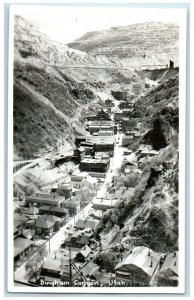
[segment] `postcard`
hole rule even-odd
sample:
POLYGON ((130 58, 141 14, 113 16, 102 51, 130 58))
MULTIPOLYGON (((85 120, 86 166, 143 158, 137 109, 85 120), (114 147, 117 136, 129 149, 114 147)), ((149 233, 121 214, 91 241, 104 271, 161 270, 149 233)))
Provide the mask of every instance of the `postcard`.
POLYGON ((185 164, 185 116, 186 98, 185 94, 186 64, 186 9, 165 9, 133 8, 129 6, 79 5, 21 5, 10 5, 9 18, 9 105, 8 109, 9 127, 8 162, 9 166, 8 199, 8 292, 53 293, 184 293, 185 279, 185 164))

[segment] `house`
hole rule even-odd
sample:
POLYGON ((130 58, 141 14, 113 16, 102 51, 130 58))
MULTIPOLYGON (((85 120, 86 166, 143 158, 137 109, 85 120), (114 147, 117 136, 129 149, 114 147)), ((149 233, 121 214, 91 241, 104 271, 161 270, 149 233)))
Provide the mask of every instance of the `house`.
POLYGON ((34 228, 34 227, 36 220, 29 220, 25 222, 25 229, 29 229, 33 230, 34 228))
POLYGON ((36 207, 30 206, 32 207, 27 208, 25 211, 25 215, 34 215, 35 216, 39 214, 39 209, 36 207))
POLYGON ((142 144, 140 144, 138 149, 137 152, 139 154, 143 151, 151 151, 153 149, 152 145, 142 144))
POLYGON ((45 205, 41 206, 39 208, 39 212, 40 216, 42 214, 49 214, 50 212, 51 206, 45 205))
POLYGON ((52 192, 53 192, 65 197, 66 198, 68 198, 72 196, 72 188, 70 183, 66 184, 63 184, 59 185, 56 187, 52 188, 52 192))
POLYGON ((157 286, 178 286, 179 279, 178 268, 178 251, 177 251, 167 255, 164 260, 163 264, 159 272, 157 280, 157 286))
POLYGON ((50 214, 64 219, 64 221, 62 221, 62 223, 69 218, 69 210, 65 208, 61 207, 54 207, 50 209, 50 214))
POLYGON ((20 237, 25 238, 29 240, 33 240, 35 236, 35 230, 31 229, 23 229, 21 234, 20 237))
POLYGON ((122 116, 123 116, 121 111, 117 112, 118 111, 114 111, 114 119, 115 123, 120 123, 121 122, 122 116))
POLYGON ((139 156, 140 158, 147 157, 152 157, 158 155, 159 155, 159 151, 153 150, 142 150, 139 156))
POLYGON ((129 108, 128 109, 124 109, 122 112, 122 117, 126 118, 124 117, 130 117, 133 110, 134 109, 129 108))
POLYGON ((22 231, 25 227, 25 225, 29 218, 26 216, 22 214, 16 213, 14 213, 14 238, 18 237, 22 232, 22 231))
POLYGON ((125 147, 131 145, 133 143, 134 139, 133 135, 123 135, 122 138, 122 146, 125 147))
POLYGON ((41 234, 45 236, 46 236, 53 232, 54 230, 55 224, 54 220, 50 220, 47 215, 43 215, 39 217, 36 221, 34 225, 37 234, 41 234))
POLYGON ((65 197, 57 194, 39 193, 35 193, 30 196, 26 198, 26 202, 27 201, 29 205, 36 203, 38 207, 42 205, 48 205, 52 207, 59 207, 61 206, 61 202, 63 201, 65 197))
POLYGON ((91 252, 92 251, 88 245, 84 245, 86 246, 83 246, 77 254, 75 258, 75 260, 83 263, 84 262, 87 260, 91 252))
POLYGON ((60 282, 62 272, 67 272, 68 274, 70 270, 69 267, 69 257, 58 253, 53 256, 49 255, 45 260, 41 270, 40 276, 40 280, 43 279, 45 283, 45 281, 53 281, 58 278, 60 282))
POLYGON ((92 219, 97 220, 101 220, 103 217, 103 212, 98 210, 94 210, 96 211, 92 211, 89 215, 92 219))
POLYGON ((14 262, 16 262, 21 259, 25 258, 28 253, 32 248, 33 244, 33 242, 25 238, 17 237, 19 238, 14 239, 14 262))
POLYGON ((90 261, 86 264, 85 264, 81 267, 81 271, 85 277, 87 277, 91 279, 95 279, 93 280, 97 279, 95 277, 95 273, 99 271, 98 270, 101 268, 99 266, 91 261, 90 261))
POLYGON ((91 219, 86 219, 84 220, 80 219, 76 222, 75 227, 76 228, 80 230, 87 229, 87 228, 93 231, 93 233, 96 229, 98 225, 99 221, 91 219))
POLYGON ((89 188, 90 185, 85 176, 79 175, 74 175, 72 176, 71 177, 71 183, 70 183, 72 188, 77 189, 85 188, 89 188))
POLYGON ((114 104, 113 100, 107 99, 105 101, 106 106, 109 107, 113 107, 114 105, 114 104))
POLYGON ((121 110, 126 109, 131 109, 132 110, 134 106, 134 104, 128 101, 121 101, 118 106, 121 110))
POLYGON ((135 119, 130 119, 125 116, 123 118, 122 116, 121 123, 122 131, 125 132, 130 130, 134 130, 135 127, 136 129, 137 124, 137 120, 135 119))
POLYGON ((92 235, 93 237, 93 233, 90 233, 82 231, 83 232, 78 231, 71 235, 70 235, 65 239, 64 244, 60 245, 63 247, 69 247, 82 248, 86 245, 88 245, 91 237, 92 235))
POLYGON ((100 210, 105 211, 108 209, 114 208, 113 207, 117 204, 119 204, 117 203, 121 201, 118 199, 97 199, 97 198, 92 201, 92 208, 96 210, 100 210))
POLYGON ((85 149, 85 156, 88 155, 92 155, 92 154, 94 148, 94 144, 89 142, 81 142, 80 144, 80 148, 81 147, 85 149))
POLYGON ((110 159, 101 159, 89 158, 85 158, 84 160, 80 162, 80 169, 81 171, 92 172, 99 172, 106 173, 109 167, 110 163, 110 159))
POLYGON ((85 157, 86 153, 86 149, 84 147, 80 147, 74 150, 74 157, 79 161, 83 160, 85 157))
POLYGON ((114 134, 114 130, 113 129, 109 129, 105 130, 106 129, 101 129, 100 131, 99 129, 98 136, 113 136, 114 134))
POLYGON ((117 279, 121 279, 125 281, 129 286, 150 286, 150 282, 152 279, 159 264, 160 260, 160 255, 159 255, 152 250, 144 246, 138 246, 130 250, 128 254, 122 259, 122 261, 117 264, 115 268, 116 278, 117 279))
POLYGON ((80 210, 80 200, 79 200, 75 197, 71 197, 67 199, 64 199, 61 204, 61 207, 64 208, 68 209, 70 214, 72 215, 73 214, 77 214, 80 210))

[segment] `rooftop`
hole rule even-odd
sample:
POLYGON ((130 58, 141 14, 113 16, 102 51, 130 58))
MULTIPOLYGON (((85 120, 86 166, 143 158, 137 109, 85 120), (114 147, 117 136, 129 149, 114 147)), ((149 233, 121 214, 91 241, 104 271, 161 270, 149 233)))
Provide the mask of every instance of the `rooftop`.
POLYGON ((169 274, 170 276, 170 273, 169 271, 173 272, 172 273, 172 275, 174 275, 178 276, 178 251, 171 253, 167 255, 162 266, 160 270, 160 273, 167 273, 168 270, 169 274))
POLYGON ((33 242, 25 238, 21 238, 19 237, 15 239, 14 242, 14 257, 15 257, 21 253, 31 245, 33 244, 33 242))
POLYGON ((62 196, 55 194, 38 193, 35 193, 25 199, 28 201, 30 201, 42 203, 60 203, 64 198, 64 196, 62 196))
POLYGON ((79 253, 83 255, 81 256, 85 256, 83 257, 87 258, 89 254, 90 254, 92 250, 90 248, 90 246, 89 248, 86 244, 83 248, 82 247, 79 253))
POLYGON ((130 270, 134 270, 134 266, 140 269, 146 274, 151 277, 153 274, 160 260, 160 255, 159 255, 152 250, 144 246, 137 246, 139 247, 134 247, 133 250, 128 253, 123 259, 115 268, 115 270, 118 270, 124 267, 125 271, 127 267, 130 273, 130 270))
POLYGON ((102 159, 98 158, 86 158, 82 160, 81 163, 85 163, 96 164, 107 164, 109 161, 108 157, 107 159, 105 158, 102 159))
POLYGON ((76 222, 75 227, 77 227, 82 229, 89 228, 93 230, 95 230, 99 222, 98 220, 88 219, 84 220, 80 219, 76 222))

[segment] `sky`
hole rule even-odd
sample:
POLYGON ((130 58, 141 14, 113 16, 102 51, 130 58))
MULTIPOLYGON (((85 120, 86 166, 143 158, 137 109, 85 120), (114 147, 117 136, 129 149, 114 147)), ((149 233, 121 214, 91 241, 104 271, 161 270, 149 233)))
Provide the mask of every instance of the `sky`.
POLYGON ((86 32, 107 29, 116 26, 125 26, 134 23, 140 23, 150 21, 155 21, 176 22, 180 20, 180 16, 178 10, 162 9, 137 9, 125 7, 126 8, 118 7, 87 7, 47 6, 38 6, 34 5, 30 6, 13 6, 12 9, 14 13, 23 17, 39 27, 41 31, 47 35, 52 39, 62 43, 67 43, 71 42, 85 34, 86 32))

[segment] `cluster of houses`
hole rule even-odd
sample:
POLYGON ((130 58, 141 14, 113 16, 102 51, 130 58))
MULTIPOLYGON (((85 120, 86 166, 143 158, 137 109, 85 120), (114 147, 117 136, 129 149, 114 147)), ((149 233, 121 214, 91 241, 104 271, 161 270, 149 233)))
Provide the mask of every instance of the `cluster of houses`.
MULTIPOLYGON (((92 200, 91 211, 86 219, 79 218, 72 227, 68 228, 65 234, 65 238, 59 250, 47 256, 41 269, 40 279, 46 282, 58 281, 57 282, 77 280, 96 282, 101 286, 110 286, 110 282, 122 283, 122 286, 150 286, 155 283, 159 286, 178 286, 178 252, 161 255, 144 246, 133 247, 126 253, 124 257, 120 256, 120 260, 115 266, 114 273, 108 273, 97 265, 94 261, 95 249, 100 246, 100 241, 94 238, 99 224, 102 220, 105 211, 114 208, 120 209, 120 204, 131 196, 134 188, 130 188, 124 184, 119 186, 115 189, 115 183, 121 179, 121 174, 113 177, 113 181, 103 198, 96 198, 92 200)), ((15 264, 27 258, 35 246, 36 239, 48 239, 66 223, 70 216, 77 215, 81 208, 81 201, 79 197, 82 191, 87 191, 96 187, 97 181, 91 181, 86 173, 87 177, 82 174, 72 175, 69 182, 54 185, 50 193, 35 193, 25 198, 25 203, 20 212, 14 213, 14 260, 15 264)), ((126 101, 121 101, 116 109, 112 100, 108 99, 105 102, 108 112, 101 110, 93 115, 86 116, 88 122, 87 127, 89 134, 85 136, 77 136, 75 142, 77 146, 71 158, 78 162, 80 170, 92 174, 106 174, 110 166, 110 158, 114 155, 115 135, 120 125, 123 134, 121 146, 129 146, 139 134, 137 120, 130 117, 134 109, 132 102, 126 101), (113 111, 114 121, 109 116, 113 111)), ((143 162, 160 153, 152 149, 151 145, 139 145, 134 157, 129 149, 124 152, 124 173, 141 173, 140 167, 143 162)))

